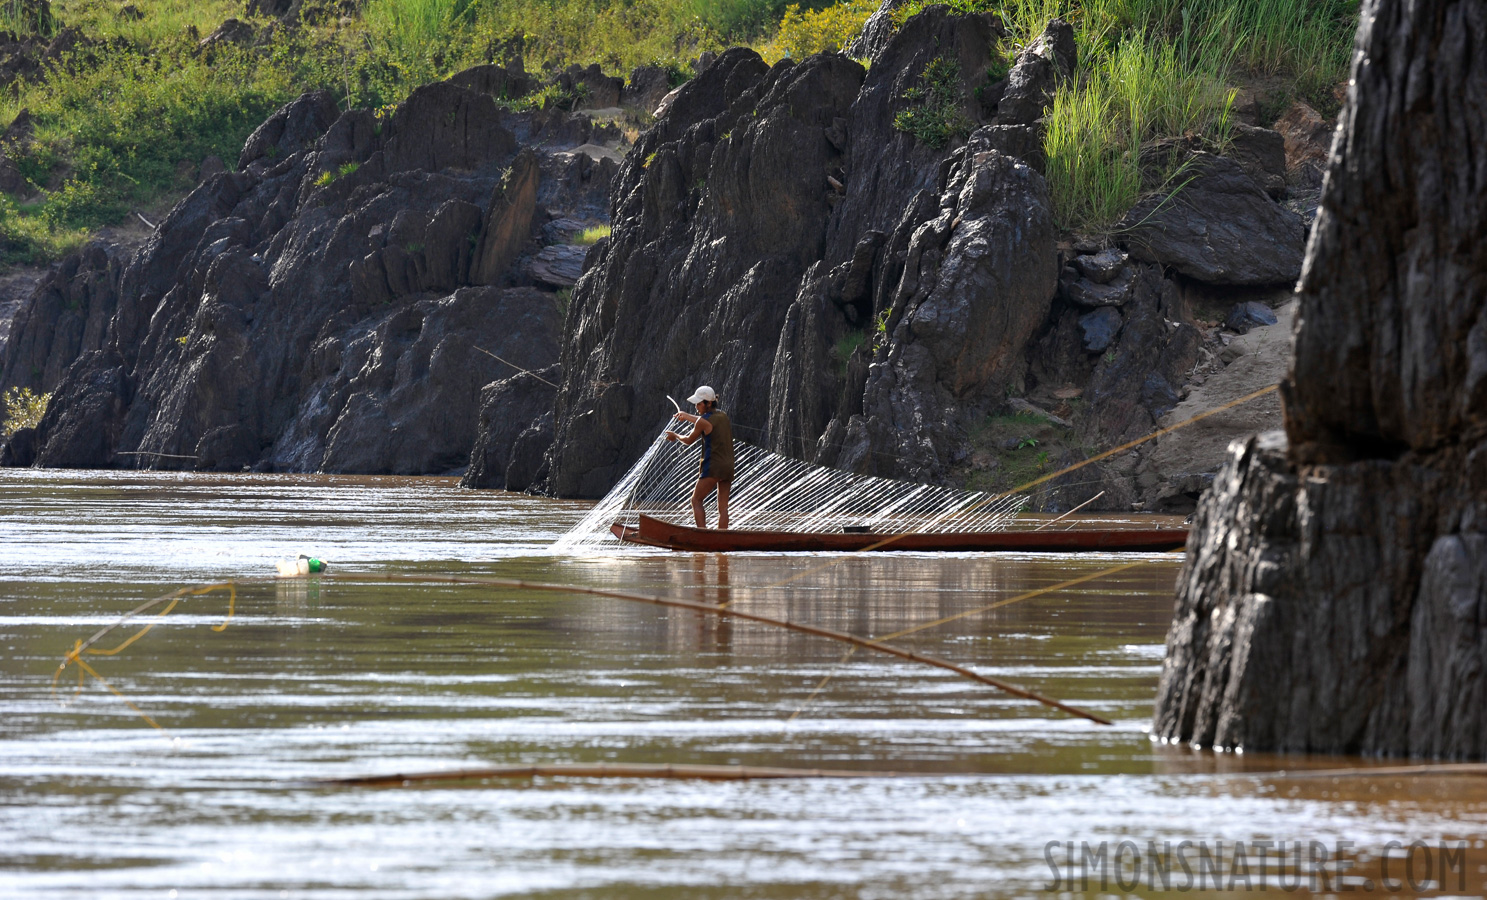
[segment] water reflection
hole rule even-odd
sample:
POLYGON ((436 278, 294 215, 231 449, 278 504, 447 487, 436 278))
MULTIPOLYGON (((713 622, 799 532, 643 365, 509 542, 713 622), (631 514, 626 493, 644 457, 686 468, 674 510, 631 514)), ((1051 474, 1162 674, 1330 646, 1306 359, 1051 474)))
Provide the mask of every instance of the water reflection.
POLYGON ((1252 773, 1362 765, 1366 762, 1214 753, 1152 744, 1145 736, 1177 564, 1167 557, 902 638, 902 642, 1110 716, 1112 729, 1072 719, 943 672, 758 625, 616 601, 456 585, 337 583, 336 571, 479 575, 624 588, 720 604, 864 635, 885 635, 1122 565, 1134 557, 888 555, 825 561, 820 556, 696 555, 626 550, 582 560, 544 554, 583 506, 457 489, 448 480, 2 472, 0 515, 0 828, 8 887, 23 893, 80 896, 215 892, 231 896, 436 896, 941 897, 1022 895, 1047 886, 1049 842, 1279 839, 1353 842, 1352 858, 1377 864, 1392 840, 1480 839, 1487 811, 1479 781, 1410 777, 1302 779, 1252 773), (890 768, 915 778, 859 783, 532 782, 369 791, 304 787, 305 779, 483 765, 605 761, 890 768), (142 601, 190 582, 262 575, 298 551, 332 559, 330 577, 243 585, 226 631, 222 594, 191 598, 123 654, 93 661, 102 676, 167 730, 163 735, 93 682, 66 708, 50 696, 50 678, 65 649, 142 601))

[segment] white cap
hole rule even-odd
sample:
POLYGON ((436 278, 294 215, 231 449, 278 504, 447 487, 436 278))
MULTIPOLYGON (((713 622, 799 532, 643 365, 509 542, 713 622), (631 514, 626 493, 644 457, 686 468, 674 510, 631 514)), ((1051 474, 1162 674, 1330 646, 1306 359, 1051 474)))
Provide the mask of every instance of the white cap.
POLYGON ((717 393, 710 387, 705 385, 700 387, 688 398, 688 402, 695 404, 703 401, 712 402, 716 402, 717 398, 717 393))

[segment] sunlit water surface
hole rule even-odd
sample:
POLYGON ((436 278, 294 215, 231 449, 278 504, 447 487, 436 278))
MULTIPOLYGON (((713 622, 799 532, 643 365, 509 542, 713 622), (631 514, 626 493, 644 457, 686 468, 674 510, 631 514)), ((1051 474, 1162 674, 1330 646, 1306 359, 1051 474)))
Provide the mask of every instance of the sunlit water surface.
POLYGON ((1230 856, 1217 879, 1234 885, 1233 842, 1247 842, 1250 873, 1236 885, 1277 889, 1288 870, 1302 889, 1360 889, 1394 857, 1396 883, 1410 887, 1391 842, 1466 849, 1415 854, 1415 887, 1473 896, 1487 888, 1487 790, 1481 778, 1398 776, 1294 778, 1297 769, 1380 765, 1379 761, 1217 754, 1153 744, 1146 735, 1178 563, 1174 556, 696 555, 618 549, 590 558, 553 557, 546 548, 583 514, 586 505, 459 489, 448 479, 0 471, 0 895, 63 897, 996 897, 1073 887, 1150 893, 1157 866, 1080 862, 1101 847, 1193 845, 1230 856), (947 673, 769 627, 593 597, 435 584, 336 582, 335 572, 486 576, 623 588, 707 602, 878 637, 1138 560, 1145 564, 926 630, 898 641, 1114 719, 1103 728, 947 673), (636 778, 462 781, 378 788, 314 785, 318 779, 502 765, 600 762, 816 767, 907 773, 886 779, 714 782, 636 778), (112 650, 153 620, 155 627, 115 655, 85 658, 105 683, 70 666, 52 683, 65 651, 145 601, 184 586, 272 575, 274 562, 301 552, 330 560, 330 577, 240 584, 229 615, 226 591, 186 597, 167 617, 143 617, 95 645, 112 650), (1307 861, 1256 866, 1253 841, 1306 842, 1307 861), (1343 862, 1318 868, 1311 842, 1343 862))

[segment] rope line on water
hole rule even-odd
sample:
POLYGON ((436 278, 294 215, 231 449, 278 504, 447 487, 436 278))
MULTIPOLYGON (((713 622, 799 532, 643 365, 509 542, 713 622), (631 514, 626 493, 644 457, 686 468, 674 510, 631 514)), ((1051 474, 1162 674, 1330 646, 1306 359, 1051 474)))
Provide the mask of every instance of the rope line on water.
MULTIPOLYGON (((83 659, 83 655, 114 656, 133 644, 154 628, 167 615, 174 610, 182 599, 189 596, 200 596, 223 590, 229 590, 227 615, 220 625, 211 626, 211 630, 219 633, 225 630, 235 613, 236 582, 225 582, 196 587, 188 587, 157 597, 138 606, 121 616, 119 620, 103 628, 85 640, 79 639, 64 656, 54 673, 51 684, 52 696, 56 698, 59 679, 69 663, 78 666, 78 686, 73 698, 79 694, 84 686, 86 676, 91 676, 122 701, 153 727, 161 731, 166 730, 131 701, 83 659), (111 632, 161 603, 167 604, 164 609, 157 613, 155 621, 145 625, 118 645, 110 649, 95 649, 93 645, 111 632)), ((259 582, 271 579, 250 579, 259 582)))

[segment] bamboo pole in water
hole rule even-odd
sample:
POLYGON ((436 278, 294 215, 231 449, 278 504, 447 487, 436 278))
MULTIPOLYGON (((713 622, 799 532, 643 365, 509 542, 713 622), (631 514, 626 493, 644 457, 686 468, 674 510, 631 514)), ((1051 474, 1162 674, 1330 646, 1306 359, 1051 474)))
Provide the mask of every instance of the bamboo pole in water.
POLYGON ((1112 725, 1111 721, 1095 714, 999 679, 987 676, 953 662, 845 632, 741 611, 730 607, 608 589, 521 580, 440 575, 368 574, 339 574, 323 576, 331 580, 366 582, 402 582, 482 585, 510 589, 582 594, 694 611, 703 614, 749 621, 837 641, 909 661, 945 669, 1017 697, 1030 700, 1103 725, 1112 725))
POLYGON ((909 777, 916 773, 837 769, 767 767, 737 765, 612 763, 578 763, 573 764, 509 765, 416 773, 403 773, 314 780, 308 784, 332 786, 394 786, 418 783, 496 779, 526 779, 540 777, 656 779, 676 779, 722 781, 799 779, 859 779, 909 777))
MULTIPOLYGON (((992 773, 1022 778, 1019 773, 953 772, 924 773, 889 771, 745 766, 739 765, 613 763, 578 763, 570 764, 508 765, 424 772, 309 780, 307 785, 364 787, 399 786, 422 783, 504 779, 563 778, 670 779, 720 781, 806 779, 874 779, 920 777, 985 777, 992 773)), ((1256 771, 1225 773, 1193 773, 1232 779, 1331 779, 1361 777, 1418 777, 1487 776, 1487 764, 1426 764, 1412 766, 1352 768, 1348 769, 1256 771)))

